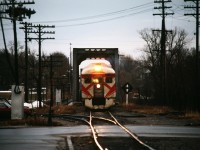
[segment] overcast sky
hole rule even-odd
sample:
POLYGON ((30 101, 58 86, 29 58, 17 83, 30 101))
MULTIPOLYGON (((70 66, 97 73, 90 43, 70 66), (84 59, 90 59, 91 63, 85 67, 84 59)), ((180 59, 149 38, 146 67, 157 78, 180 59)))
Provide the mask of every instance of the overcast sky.
MULTIPOLYGON (((139 31, 145 28, 161 28, 161 16, 153 16, 154 13, 160 13, 160 11, 152 8, 160 5, 154 3, 154 0, 35 0, 35 5, 26 5, 27 8, 31 8, 35 10, 36 14, 32 15, 31 18, 23 21, 31 22, 35 24, 50 25, 56 25, 55 29, 46 29, 42 31, 55 31, 55 35, 43 35, 43 37, 55 37, 55 40, 46 40, 42 42, 42 52, 47 54, 58 51, 63 53, 69 56, 70 42, 73 49, 74 48, 119 48, 120 54, 126 55, 130 55, 134 58, 138 58, 142 54, 141 50, 144 46, 144 41, 140 38, 139 31)), ((166 21, 166 28, 169 30, 179 27, 186 30, 190 38, 194 39, 190 44, 191 47, 195 45, 195 38, 194 34, 195 30, 195 18, 191 16, 184 16, 185 11, 183 6, 191 3, 185 3, 184 0, 172 0, 172 2, 167 4, 167 6, 172 6, 172 9, 168 9, 167 12, 173 12, 176 14, 167 16, 166 21)), ((9 20, 4 20, 3 19, 7 43, 13 40, 12 24, 9 20)), ((18 29, 18 41, 24 46, 24 32, 18 29)), ((29 47, 37 52, 38 52, 38 44, 35 40, 29 43, 29 47)), ((0 48, 3 48, 3 41, 2 34, 0 31, 0 48)), ((29 37, 35 37, 35 34, 30 34, 29 37)))

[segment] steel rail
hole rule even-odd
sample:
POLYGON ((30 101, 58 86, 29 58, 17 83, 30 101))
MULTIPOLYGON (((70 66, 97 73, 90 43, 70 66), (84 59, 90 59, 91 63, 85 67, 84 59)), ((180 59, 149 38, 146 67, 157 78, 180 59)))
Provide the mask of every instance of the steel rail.
POLYGON ((100 150, 104 150, 104 149, 100 144, 97 139, 98 137, 96 132, 92 124, 92 119, 93 117, 90 111, 89 120, 90 121, 86 120, 84 117, 76 116, 66 115, 61 117, 65 118, 69 118, 70 119, 83 121, 89 125, 90 126, 93 137, 95 143, 99 149, 100 150))
POLYGON ((95 130, 92 124, 92 118, 93 118, 91 114, 91 111, 90 113, 90 117, 89 124, 92 131, 93 137, 96 144, 100 150, 105 150, 103 148, 99 143, 97 139, 98 138, 96 134, 95 130))
POLYGON ((110 119, 105 118, 101 117, 95 117, 93 116, 94 119, 96 119, 110 122, 114 124, 118 124, 116 122, 110 119))
POLYGON ((155 149, 146 144, 140 140, 137 136, 138 135, 136 135, 129 130, 124 126, 120 124, 116 118, 111 114, 113 113, 108 112, 110 115, 114 120, 118 126, 119 126, 124 130, 134 139, 142 145, 150 150, 155 150, 155 149))
POLYGON ((100 150, 108 150, 108 148, 106 148, 104 149, 100 144, 97 139, 98 138, 97 133, 95 130, 95 129, 92 123, 92 119, 96 119, 110 122, 116 125, 117 125, 127 132, 130 136, 140 144, 149 149, 150 150, 155 150, 155 149, 146 144, 139 139, 136 134, 133 133, 128 129, 124 126, 119 123, 117 119, 113 116, 111 112, 108 111, 108 112, 112 119, 110 119, 102 117, 98 117, 92 116, 91 110, 89 116, 82 116, 66 115, 55 115, 55 117, 61 117, 66 119, 66 118, 75 120, 79 120, 84 122, 88 125, 90 126, 94 141, 96 145, 99 149, 100 150), (87 119, 85 118, 89 118, 89 122, 87 119))

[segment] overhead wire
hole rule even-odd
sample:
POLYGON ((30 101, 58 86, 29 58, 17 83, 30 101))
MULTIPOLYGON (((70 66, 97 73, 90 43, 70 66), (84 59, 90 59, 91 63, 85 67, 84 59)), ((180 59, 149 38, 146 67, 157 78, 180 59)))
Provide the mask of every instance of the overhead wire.
MULTIPOLYGON (((131 16, 142 13, 147 12, 149 12, 153 7, 153 3, 151 2, 149 2, 147 3, 136 6, 125 9, 122 9, 120 10, 107 13, 105 13, 97 15, 90 16, 84 17, 82 17, 64 20, 58 20, 42 22, 32 22, 35 23, 59 23, 76 21, 88 21, 84 23, 80 23, 65 25, 55 26, 58 27, 76 26, 92 24, 97 23, 103 22, 110 21, 122 18, 131 16), (100 19, 102 20, 94 21, 94 20, 96 19, 100 19), (152 7, 150 10, 149 7, 152 7), (113 18, 108 18, 107 17, 111 17, 113 18), (93 20, 93 21, 91 20, 92 18, 93 20), (108 19, 104 19, 106 18, 107 18, 108 19), (142 9, 144 10, 141 10, 142 9), (139 11, 140 10, 142 11, 139 11), (136 11, 138 12, 135 12, 136 11), (117 15, 119 16, 116 16, 117 15)), ((9 25, 9 23, 8 22, 4 23, 6 24, 7 28, 3 30, 12 30, 12 27, 8 27, 9 25)))
POLYGON ((85 25, 99 23, 103 22, 110 21, 123 18, 135 15, 141 13, 148 12, 152 10, 153 9, 145 9, 147 10, 143 10, 138 12, 128 14, 121 16, 119 16, 111 18, 100 20, 96 21, 92 21, 84 23, 71 24, 67 25, 59 25, 55 27, 63 27, 78 26, 85 25))
MULTIPOLYGON (((35 23, 54 23, 56 24, 63 23, 59 25, 56 25, 56 28, 69 27, 86 25, 98 23, 110 21, 120 19, 127 17, 130 17, 138 14, 147 13, 150 11, 153 11, 153 7, 154 3, 150 2, 136 6, 124 9, 118 10, 119 11, 114 11, 106 13, 101 13, 103 14, 89 16, 83 17, 74 18, 70 19, 60 20, 42 21, 38 22, 32 22, 35 23), (70 24, 63 25, 61 25, 64 23, 68 23, 70 24)), ((182 11, 184 9, 182 9, 174 3, 172 2, 175 5, 176 9, 172 11, 180 13, 177 11, 180 10, 182 11)), ((188 21, 189 20, 181 19, 179 18, 184 17, 186 17, 181 15, 183 14, 179 14, 182 16, 174 17, 173 19, 188 21)), ((12 29, 11 27, 10 29, 12 29)))
MULTIPOLYGON (((50 21, 34 22, 31 23, 57 23, 70 22, 79 21, 77 22, 88 20, 87 22, 81 23, 77 23, 65 25, 56 25, 56 27, 63 27, 78 26, 92 24, 103 22, 110 21, 122 18, 127 17, 141 13, 148 12, 153 8, 153 4, 152 2, 150 2, 136 6, 125 9, 120 10, 107 13, 105 13, 97 15, 90 16, 70 19, 64 20, 54 20, 50 21), (119 15, 123 13, 129 13, 127 14, 110 18, 106 19, 104 19, 110 16, 117 15, 119 15), (99 18, 103 18, 101 20, 93 21, 91 21, 91 19, 95 20, 99 18), (132 12, 135 11, 137 11, 139 9, 144 9, 144 10, 136 12, 132 12), (149 9, 149 7, 152 7, 152 8, 149 9), (148 9, 145 9, 146 8, 148 9)), ((10 30, 13 28, 7 28, 4 30, 10 30)))
POLYGON ((190 22, 194 22, 195 21, 191 21, 189 18, 191 17, 185 16, 184 17, 184 13, 179 13, 182 12, 185 10, 183 5, 179 6, 173 2, 172 3, 174 7, 175 5, 175 9, 173 9, 173 10, 176 15, 176 17, 173 16, 173 19, 178 20, 190 22))
POLYGON ((126 13, 132 11, 134 11, 138 9, 142 9, 140 8, 143 7, 150 5, 149 6, 153 5, 152 2, 150 2, 140 5, 132 7, 125 9, 120 10, 107 13, 105 13, 97 15, 82 17, 69 19, 63 20, 55 20, 49 21, 33 22, 34 23, 52 23, 56 22, 57 23, 62 22, 60 23, 65 22, 79 21, 84 20, 95 19, 99 18, 106 17, 113 15, 121 14, 122 13, 126 13))

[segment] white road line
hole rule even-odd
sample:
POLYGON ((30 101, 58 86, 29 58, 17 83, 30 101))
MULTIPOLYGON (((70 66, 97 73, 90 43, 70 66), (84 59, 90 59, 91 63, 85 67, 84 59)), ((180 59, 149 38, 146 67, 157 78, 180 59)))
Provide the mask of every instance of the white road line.
POLYGON ((71 136, 67 136, 67 141, 69 150, 74 150, 73 144, 71 140, 71 136))

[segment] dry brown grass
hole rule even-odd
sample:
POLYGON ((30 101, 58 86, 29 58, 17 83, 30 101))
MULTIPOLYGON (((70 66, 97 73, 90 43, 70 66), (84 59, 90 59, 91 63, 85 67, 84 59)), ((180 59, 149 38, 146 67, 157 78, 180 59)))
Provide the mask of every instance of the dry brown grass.
POLYGON ((64 105, 60 105, 58 106, 54 106, 53 109, 54 114, 72 114, 76 113, 77 107, 78 106, 72 106, 64 105))
MULTIPOLYGON (((42 114, 46 115, 44 116, 48 115, 49 111, 49 107, 46 107, 42 108, 38 108, 33 110, 33 114, 32 116, 25 119, 19 120, 14 120, 0 121, 0 126, 21 126, 19 125, 26 126, 48 126, 48 117, 41 117, 42 114)), ((168 107, 164 106, 155 106, 143 105, 131 104, 127 105, 124 104, 119 106, 122 107, 122 110, 130 112, 135 112, 147 114, 166 114, 176 112, 178 112, 168 107)), ((79 113, 84 111, 84 107, 74 106, 60 105, 58 106, 53 106, 52 109, 52 114, 72 114, 79 113)), ((200 120, 200 114, 199 112, 195 112, 189 111, 185 113, 180 113, 183 115, 176 116, 180 119, 187 119, 200 120)), ((53 119, 53 121, 52 125, 55 126, 60 126, 63 124, 53 119)))
MULTIPOLYGON (((0 126, 48 126, 48 122, 47 118, 39 117, 31 117, 24 119, 20 119, 12 120, 2 121, 0 122, 0 126)), ((52 124, 52 126, 61 126, 62 124, 56 121, 53 121, 52 124)))
MULTIPOLYGON (((53 114, 71 114, 76 113, 77 107, 77 106, 60 105, 56 106, 53 106, 52 109, 53 114)), ((38 108, 33 111, 37 114, 48 114, 49 112, 49 107, 45 107, 41 108, 38 108)))
POLYGON ((193 111, 189 111, 185 113, 184 117, 189 119, 200 120, 200 112, 193 111))
POLYGON ((168 113, 173 111, 174 110, 170 108, 165 106, 155 106, 141 105, 133 104, 125 105, 126 104, 122 105, 123 109, 126 111, 136 112, 148 114, 163 114, 168 113))
POLYGON ((196 120, 200 120, 200 112, 195 111, 191 111, 179 112, 171 108, 164 106, 153 106, 143 105, 131 104, 127 105, 123 104, 122 107, 125 111, 135 112, 147 114, 166 114, 170 113, 175 115, 177 114, 176 118, 189 119, 196 120))
MULTIPOLYGON (((37 108, 32 110, 32 116, 29 117, 25 119, 13 120, 8 120, 0 121, 0 126, 48 126, 48 117, 41 117, 44 116, 48 116, 49 112, 49 107, 44 107, 42 108, 37 108)), ((77 107, 79 106, 70 106, 64 105, 61 105, 57 106, 53 106, 52 109, 52 114, 75 114, 79 108, 77 107)), ((58 122, 53 120, 52 125, 54 126, 58 126, 62 125, 62 124, 58 122)))

